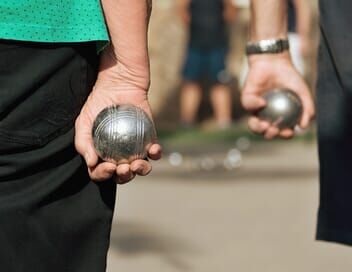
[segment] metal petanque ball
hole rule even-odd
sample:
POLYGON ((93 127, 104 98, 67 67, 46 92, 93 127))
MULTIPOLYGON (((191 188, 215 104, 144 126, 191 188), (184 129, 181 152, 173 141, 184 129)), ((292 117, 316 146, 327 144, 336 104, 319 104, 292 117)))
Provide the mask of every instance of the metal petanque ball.
POLYGON ((156 134, 154 124, 144 111, 141 109, 132 105, 120 105, 108 107, 101 111, 96 118, 93 125, 93 139, 95 148, 98 154, 103 160, 116 163, 130 162, 137 159, 144 159, 147 155, 147 151, 150 145, 156 141, 156 134))
POLYGON ((290 90, 286 89, 275 89, 264 94, 264 98, 267 103, 266 107, 258 112, 258 117, 264 120, 269 121, 274 124, 281 129, 286 128, 294 128, 298 123, 302 115, 303 108, 302 103, 300 99, 296 93, 290 90))

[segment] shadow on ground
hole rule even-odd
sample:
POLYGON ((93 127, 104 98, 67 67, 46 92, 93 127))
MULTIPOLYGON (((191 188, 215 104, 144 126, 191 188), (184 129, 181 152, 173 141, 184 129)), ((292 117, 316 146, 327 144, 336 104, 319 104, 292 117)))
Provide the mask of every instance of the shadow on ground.
POLYGON ((170 234, 163 233, 142 223, 136 222, 129 222, 119 221, 118 224, 113 224, 114 231, 111 238, 111 246, 122 255, 130 255, 133 257, 144 254, 152 254, 157 256, 171 266, 180 271, 192 271, 192 267, 187 263, 186 259, 190 258, 190 256, 200 254, 196 249, 186 241, 179 237, 175 237, 170 234))

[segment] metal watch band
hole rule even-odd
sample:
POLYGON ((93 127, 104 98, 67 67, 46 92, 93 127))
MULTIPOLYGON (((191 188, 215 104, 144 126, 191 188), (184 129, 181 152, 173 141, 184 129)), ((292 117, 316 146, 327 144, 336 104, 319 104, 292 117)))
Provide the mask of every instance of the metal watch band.
POLYGON ((271 39, 269 40, 263 40, 256 42, 251 42, 247 43, 246 48, 246 53, 247 55, 258 54, 277 54, 289 49, 289 41, 286 39, 271 39))

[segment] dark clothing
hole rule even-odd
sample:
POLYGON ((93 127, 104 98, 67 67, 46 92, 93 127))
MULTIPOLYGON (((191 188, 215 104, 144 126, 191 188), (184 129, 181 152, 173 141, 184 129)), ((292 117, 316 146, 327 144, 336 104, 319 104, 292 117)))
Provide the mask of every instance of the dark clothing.
POLYGON ((190 81, 194 81, 198 82, 205 78, 212 84, 219 83, 221 75, 225 70, 225 63, 227 52, 228 51, 224 48, 209 49, 207 50, 203 49, 189 48, 187 54, 184 66, 183 72, 183 76, 184 80, 190 81))
POLYGON ((288 31, 291 32, 295 33, 296 31, 296 11, 293 2, 293 0, 288 0, 288 31))
POLYGON ((227 47, 228 39, 228 35, 224 18, 224 0, 191 0, 190 9, 191 20, 190 33, 190 39, 189 43, 190 47, 194 48, 209 49, 218 48, 222 48, 227 47))
POLYGON ((0 41, 0 221, 0 270, 15 272, 78 272, 82 271, 93 272, 104 272, 115 199, 115 184, 110 181, 97 184, 90 181, 85 164, 73 146, 74 122, 96 79, 98 63, 95 43, 71 45, 59 44, 54 45, 47 44, 0 41))
POLYGON ((348 0, 320 0, 321 22, 321 42, 319 52, 319 78, 317 90, 317 95, 318 113, 317 111, 319 144, 321 187, 317 239, 352 245, 352 129, 352 56, 350 52, 352 48, 352 34, 348 28, 352 23, 350 12, 352 8, 352 2, 348 0))

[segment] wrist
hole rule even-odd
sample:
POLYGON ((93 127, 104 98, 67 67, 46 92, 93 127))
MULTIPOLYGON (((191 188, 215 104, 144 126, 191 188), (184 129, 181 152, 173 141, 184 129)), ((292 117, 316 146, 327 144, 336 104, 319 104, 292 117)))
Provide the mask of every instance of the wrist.
POLYGON ((97 80, 92 92, 93 96, 98 99, 106 102, 110 104, 130 104, 137 105, 143 102, 148 100, 148 94, 146 91, 132 85, 122 84, 112 84, 108 82, 101 80, 97 80))
POLYGON ((139 62, 130 61, 127 65, 125 61, 120 61, 116 56, 111 46, 105 50, 102 54, 100 60, 100 64, 97 82, 99 82, 99 85, 108 85, 105 87, 117 87, 112 89, 117 89, 121 90, 125 88, 129 90, 140 90, 146 92, 148 91, 150 84, 150 73, 149 64, 148 60, 139 62))
POLYGON ((287 51, 282 52, 277 54, 256 54, 248 56, 248 62, 250 66, 260 63, 279 63, 277 62, 284 64, 291 64, 291 57, 289 52, 287 51))

